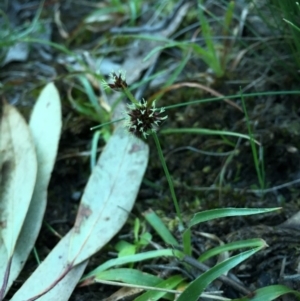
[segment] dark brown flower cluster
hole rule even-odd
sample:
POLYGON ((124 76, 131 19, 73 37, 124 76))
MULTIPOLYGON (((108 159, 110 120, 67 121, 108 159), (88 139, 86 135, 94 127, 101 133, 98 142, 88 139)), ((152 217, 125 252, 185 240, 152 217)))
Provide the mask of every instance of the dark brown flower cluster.
POLYGON ((118 75, 114 72, 111 73, 111 78, 113 82, 114 83, 108 83, 107 86, 112 89, 116 91, 123 91, 128 86, 125 79, 125 74, 124 76, 122 72, 119 72, 119 75, 118 75))
POLYGON ((110 88, 116 91, 120 91, 124 92, 131 102, 131 103, 127 105, 128 109, 125 113, 125 124, 129 132, 138 137, 148 138, 146 137, 157 130, 161 122, 167 118, 167 116, 160 116, 166 110, 163 108, 156 108, 155 101, 149 103, 144 100, 138 102, 127 88, 128 86, 126 82, 124 73, 120 72, 117 74, 116 72, 112 72, 110 78, 111 76, 112 83, 103 82, 104 88, 110 88))
POLYGON ((167 116, 159 116, 166 110, 163 108, 159 108, 159 109, 155 107, 155 100, 149 107, 147 101, 143 100, 137 104, 131 103, 133 104, 128 104, 128 110, 126 113, 126 125, 129 131, 135 135, 135 136, 140 137, 147 138, 147 134, 148 135, 156 131, 159 126, 161 122, 167 118, 167 116))

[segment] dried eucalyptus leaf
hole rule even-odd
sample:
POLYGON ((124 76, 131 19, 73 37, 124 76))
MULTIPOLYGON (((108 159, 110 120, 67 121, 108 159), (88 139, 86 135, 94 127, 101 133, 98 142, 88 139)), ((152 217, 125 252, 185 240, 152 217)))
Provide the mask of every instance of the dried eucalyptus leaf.
POLYGON ((38 165, 37 178, 32 198, 20 235, 18 239, 11 266, 10 276, 8 280, 7 291, 21 271, 34 245, 41 228, 47 201, 47 190, 57 153, 62 124, 61 107, 59 94, 54 84, 49 82, 42 91, 33 109, 29 124, 35 146, 38 165))
POLYGON ((24 119, 15 108, 7 104, 4 104, 0 127, 0 166, 1 170, 0 179, 0 205, 1 237, 7 253, 10 258, 13 254, 17 240, 27 212, 33 192, 37 173, 37 162, 34 145, 29 128, 24 119))
POLYGON ((2 113, 0 125, 0 229, 0 268, 1 282, 3 285, 0 295, 1 300, 7 288, 8 276, 10 273, 12 258, 22 226, 24 222, 30 203, 34 189, 37 172, 37 160, 33 140, 29 128, 24 119, 13 106, 4 103, 2 109, 2 113))
POLYGON ((75 287, 83 272, 84 268, 78 268, 86 265, 87 259, 104 246, 123 226, 134 203, 148 162, 148 146, 119 127, 114 133, 102 153, 85 189, 74 227, 70 231, 59 243, 13 297, 11 301, 23 301, 39 295, 51 287, 49 291, 38 299, 44 301, 61 300, 67 300, 75 287))

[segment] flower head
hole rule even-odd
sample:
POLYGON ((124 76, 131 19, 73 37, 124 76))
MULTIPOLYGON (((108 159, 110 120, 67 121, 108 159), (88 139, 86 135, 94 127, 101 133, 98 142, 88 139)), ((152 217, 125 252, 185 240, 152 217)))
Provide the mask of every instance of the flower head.
POLYGON ((159 126, 161 122, 167 118, 167 116, 160 116, 161 113, 165 112, 165 108, 155 108, 155 100, 149 105, 144 99, 137 104, 131 103, 133 104, 127 104, 128 108, 125 119, 126 121, 126 125, 129 131, 138 137, 148 138, 146 136, 156 131, 159 126))
POLYGON ((110 88, 116 91, 120 91, 124 90, 128 86, 126 82, 125 75, 125 73, 121 71, 119 71, 118 74, 116 72, 112 72, 110 75, 110 80, 111 78, 112 83, 107 83, 104 81, 102 82, 105 88, 110 88))

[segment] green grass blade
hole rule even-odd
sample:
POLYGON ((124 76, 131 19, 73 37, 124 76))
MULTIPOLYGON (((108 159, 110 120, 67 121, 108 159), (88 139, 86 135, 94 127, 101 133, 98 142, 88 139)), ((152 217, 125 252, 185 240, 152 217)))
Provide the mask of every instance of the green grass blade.
POLYGON ((152 135, 154 139, 158 153, 159 158, 164 171, 166 177, 168 182, 169 188, 171 194, 175 209, 177 217, 178 217, 180 223, 179 226, 180 230, 184 230, 183 223, 181 212, 175 191, 172 179, 170 174, 164 157, 163 152, 161 148, 160 142, 155 131, 154 133, 153 131, 152 135))
POLYGON ((225 14, 224 19, 224 35, 228 35, 228 32, 230 27, 232 23, 234 12, 235 5, 234 1, 230 1, 228 4, 225 14))
POLYGON ((248 239, 250 240, 245 240, 237 241, 230 243, 224 245, 218 246, 203 253, 198 259, 199 262, 203 262, 212 257, 218 255, 222 253, 244 248, 255 248, 261 245, 261 239, 248 239))
POLYGON ((194 215, 189 224, 189 228, 200 223, 215 219, 224 217, 239 216, 244 216, 258 214, 273 212, 282 209, 279 207, 277 208, 231 208, 217 209, 209 210, 197 213, 194 215))
POLYGON ((199 10, 199 19, 202 32, 202 36, 204 37, 206 45, 208 49, 208 51, 212 53, 214 58, 216 58, 215 51, 215 46, 213 41, 212 40, 213 35, 210 27, 206 17, 205 16, 203 11, 204 5, 203 7, 203 2, 202 0, 198 1, 200 2, 198 6, 199 10))
POLYGON ((255 142, 253 135, 253 133, 251 129, 250 122, 246 107, 245 101, 243 95, 241 95, 243 110, 245 115, 246 121, 247 126, 250 139, 250 143, 253 157, 255 167, 259 183, 261 189, 262 191, 265 187, 265 185, 264 170, 263 161, 260 161, 259 158, 256 147, 255 142))
MULTIPOLYGON (((218 97, 204 99, 194 100, 186 102, 183 102, 165 107, 166 110, 170 109, 174 109, 176 108, 185 106, 198 104, 212 102, 217 101, 221 101, 225 99, 240 99, 241 95, 239 93, 238 95, 234 95, 218 97)), ((299 90, 296 90, 292 91, 277 91, 259 92, 255 93, 243 94, 243 98, 252 97, 273 96, 276 95, 299 95, 300 91, 299 90)))
POLYGON ((103 123, 101 123, 101 124, 90 128, 91 131, 96 130, 101 128, 112 124, 118 122, 122 121, 126 118, 122 118, 118 119, 115 119, 115 120, 103 123))
POLYGON ((88 98, 94 109, 97 113, 99 116, 99 120, 104 121, 106 120, 105 115, 106 115, 104 111, 100 106, 98 99, 90 82, 87 78, 87 77, 83 75, 79 75, 78 78, 84 88, 85 93, 87 94, 88 98))
POLYGON ((97 276, 97 274, 101 272, 109 269, 115 266, 117 266, 131 263, 138 262, 155 258, 166 257, 182 257, 182 253, 179 251, 171 249, 161 249, 163 250, 158 250, 141 253, 122 257, 109 260, 101 265, 97 268, 89 273, 81 279, 83 280, 88 278, 97 276))
POLYGON ((119 268, 117 269, 112 269, 108 270, 98 273, 96 277, 95 276, 95 280, 106 280, 122 282, 135 285, 141 285, 154 286, 158 284, 162 281, 162 279, 156 276, 143 272, 133 269, 123 268, 119 268))
POLYGON ((210 283, 223 274, 236 266, 253 255, 267 245, 262 240, 261 246, 257 248, 250 250, 244 252, 234 256, 218 264, 209 270, 205 272, 199 277, 188 285, 184 292, 180 295, 177 301, 197 301, 201 294, 210 283))
MULTIPOLYGON (((184 280, 182 276, 178 275, 174 275, 163 281, 157 285, 155 286, 158 288, 169 289, 173 289, 184 280)), ((149 291, 136 298, 134 301, 147 301, 152 300, 150 301, 162 300, 162 299, 167 293, 168 292, 158 291, 149 291)))
POLYGON ((206 44, 207 50, 207 54, 206 59, 210 61, 206 61, 209 67, 213 69, 217 76, 219 77, 223 76, 224 72, 221 67, 220 62, 218 55, 216 51, 216 46, 212 38, 213 34, 210 26, 203 12, 203 1, 201 0, 198 6, 199 8, 199 16, 200 24, 202 31, 202 35, 204 38, 206 44))
POLYGON ((183 243, 184 253, 187 255, 191 256, 192 254, 192 250, 191 235, 191 231, 189 227, 188 229, 186 229, 183 233, 183 243))
MULTIPOLYGON (((227 131, 219 130, 214 130, 202 128, 181 128, 179 129, 171 129, 161 130, 160 133, 165 134, 192 134, 211 135, 217 135, 232 136, 249 140, 251 141, 251 136, 239 133, 227 131)), ((254 140, 255 143, 260 144, 257 140, 254 140)))
POLYGON ((179 244, 172 234, 159 217, 153 210, 148 210, 145 214, 144 212, 144 216, 148 223, 154 228, 158 235, 162 238, 164 242, 170 245, 179 246, 179 244))
POLYGON ((299 301, 300 299, 300 293, 285 286, 281 285, 273 285, 258 289, 254 291, 252 296, 248 296, 241 298, 230 300, 233 301, 271 301, 283 295, 290 293, 294 294, 297 298, 299 301))
POLYGON ((295 29, 300 32, 300 28, 298 27, 288 20, 283 18, 283 20, 295 29))

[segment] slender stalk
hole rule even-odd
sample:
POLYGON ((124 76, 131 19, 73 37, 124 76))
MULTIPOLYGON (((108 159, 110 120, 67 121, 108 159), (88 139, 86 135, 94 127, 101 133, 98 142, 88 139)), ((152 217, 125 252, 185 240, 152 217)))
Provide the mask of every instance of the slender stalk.
POLYGON ((36 247, 33 248, 33 253, 36 260, 39 266, 41 263, 41 261, 38 254, 36 247))
POLYGON ((155 142, 160 160, 167 179, 169 187, 173 201, 175 208, 178 219, 179 217, 180 225, 180 230, 182 230, 184 229, 183 224, 181 213, 178 202, 175 192, 173 182, 169 173, 166 163, 165 158, 164 158, 160 143, 156 133, 155 132, 152 134, 155 142))
MULTIPOLYGON (((182 217, 175 192, 173 183, 166 164, 161 147, 159 140, 155 132, 152 132, 158 152, 159 157, 164 171, 169 185, 169 187, 175 208, 177 216, 179 219, 180 223, 179 227, 182 232, 184 230, 182 217)), ((116 74, 113 74, 115 81, 113 85, 115 87, 121 88, 124 93, 129 99, 133 104, 140 107, 139 103, 132 94, 127 88, 127 84, 120 74, 118 77, 116 74)), ((146 110, 143 110, 143 113, 135 112, 133 113, 137 116, 133 116, 138 119, 139 122, 133 124, 136 128, 143 122, 137 118, 141 117, 145 114, 146 110)), ((148 113, 151 121, 153 117, 155 110, 155 106, 153 106, 152 113, 148 113)), ((166 118, 165 116, 160 119, 156 116, 156 122, 160 121, 166 118)), ((139 128, 143 131, 145 131, 144 127, 139 128)), ((151 128, 146 128, 146 131, 152 129, 151 128)), ((136 112, 136 109, 132 110, 136 112)))
POLYGON ((250 138, 250 143, 252 151, 252 153, 254 161, 255 168, 257 173, 258 179, 260 186, 261 190, 264 190, 265 186, 264 171, 263 161, 260 161, 259 158, 254 140, 253 133, 251 129, 250 122, 248 114, 246 107, 245 101, 243 95, 241 95, 242 103, 243 108, 245 116, 249 135, 251 139, 250 138))
POLYGON ((123 87, 123 91, 128 98, 133 104, 138 105, 139 102, 138 102, 130 91, 125 87, 123 87))

